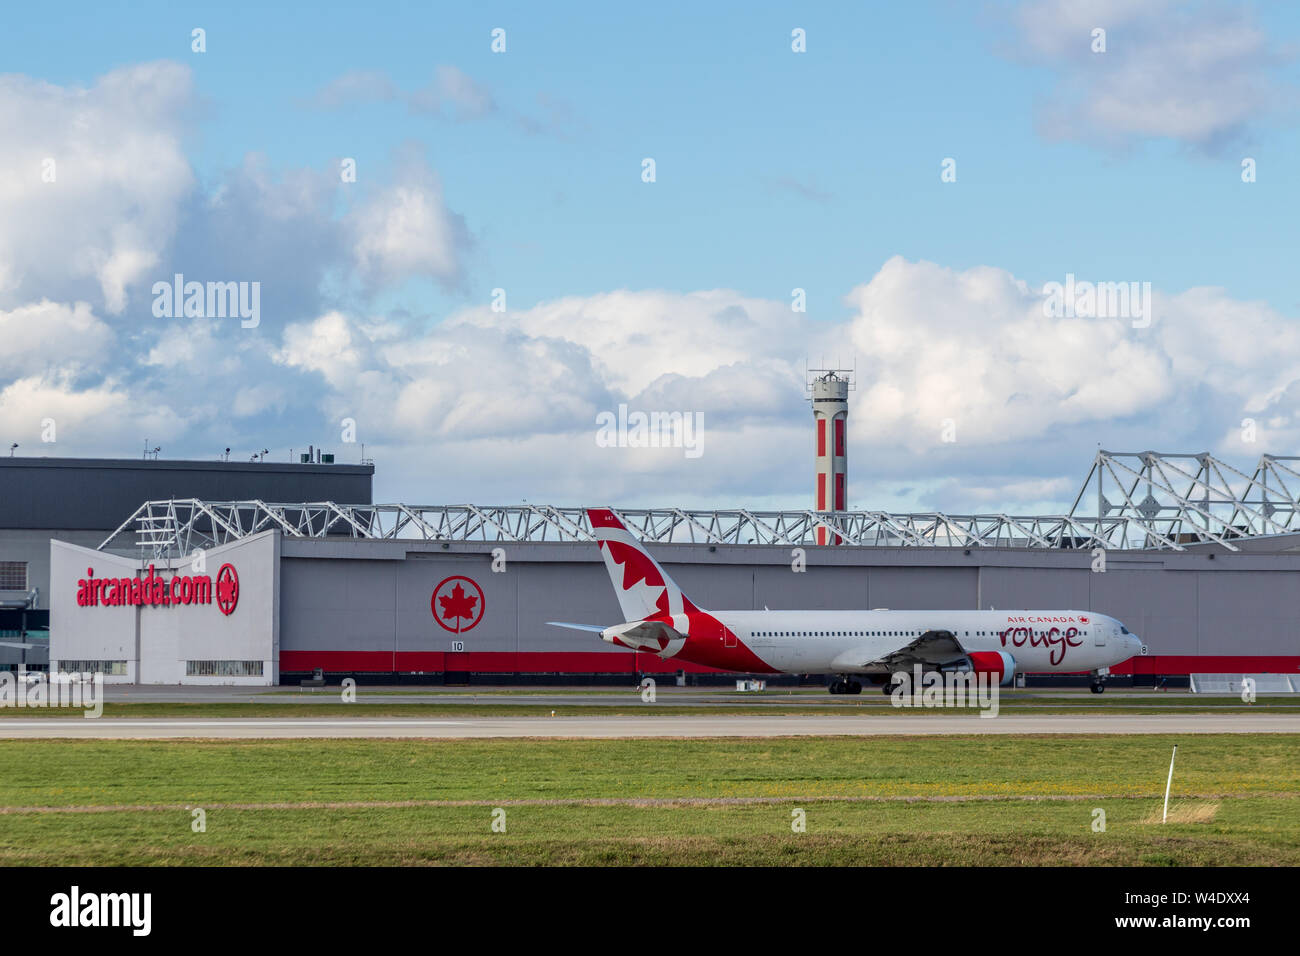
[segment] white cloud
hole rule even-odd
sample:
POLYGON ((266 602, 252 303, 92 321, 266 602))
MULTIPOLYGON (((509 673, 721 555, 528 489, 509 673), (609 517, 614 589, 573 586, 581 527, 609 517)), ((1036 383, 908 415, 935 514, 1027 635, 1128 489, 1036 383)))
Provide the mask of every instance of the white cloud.
POLYGON ((330 110, 371 103, 392 101, 398 94, 397 88, 387 73, 383 71, 350 70, 332 80, 314 94, 305 104, 312 108, 330 110))
POLYGON ((333 311, 307 323, 295 323, 286 328, 283 337, 283 345, 275 355, 275 360, 283 365, 321 373, 326 381, 337 388, 347 388, 360 370, 361 354, 355 345, 353 326, 341 312, 333 311))
POLYGON ((917 455, 933 452, 944 420, 953 420, 959 441, 989 444, 1035 438, 1060 425, 1102 421, 1134 414, 1168 398, 1175 388, 1172 373, 1156 341, 1139 335, 1125 320, 1045 317, 1042 296, 1003 270, 986 267, 957 271, 925 262, 912 263, 895 256, 870 282, 854 289, 846 298, 857 311, 847 330, 859 357, 859 387, 852 400, 855 432, 871 440, 904 446, 917 455))
MULTIPOLYGON (((412 277, 428 277, 453 288, 463 280, 463 256, 471 241, 464 219, 447 208, 438 175, 410 149, 399 154, 391 182, 375 175, 344 191, 337 169, 272 171, 264 158, 251 153, 240 167, 225 172, 211 191, 200 190, 183 147, 190 116, 198 108, 190 68, 176 63, 160 62, 115 69, 87 88, 60 86, 17 75, 0 76, 0 238, 0 309, 40 301, 86 301, 105 314, 146 318, 152 283, 181 271, 201 281, 263 281, 269 314, 297 319, 293 307, 315 312, 328 273, 345 285, 359 278, 371 292, 412 277)), ((334 92, 375 90, 373 74, 348 74, 334 92)), ((472 85, 447 73, 448 94, 472 102, 472 85)))
POLYGON ((231 405, 231 411, 234 416, 242 418, 252 417, 267 411, 282 411, 287 403, 287 397, 284 389, 276 385, 260 383, 238 389, 231 405))
POLYGON ((49 376, 30 376, 7 382, 0 390, 0 419, 6 440, 17 440, 26 453, 107 455, 121 458, 125 449, 138 449, 145 437, 164 441, 186 435, 190 423, 166 405, 143 401, 112 378, 91 386, 81 385, 66 373, 49 376), (42 444, 41 437, 46 420, 54 420, 56 440, 51 444, 42 444))
MULTIPOLYGON (((851 504, 860 507, 1044 510, 1075 486, 1095 445, 1213 449, 1239 456, 1300 439, 1295 411, 1300 391, 1300 344, 1287 319, 1262 304, 1232 300, 1222 289, 1196 289, 1156 297, 1154 324, 1142 330, 1117 320, 1048 318, 1040 294, 1005 270, 989 267, 958 270, 895 258, 846 296, 853 314, 843 323, 812 322, 787 305, 719 289, 689 293, 626 290, 557 300, 499 314, 485 308, 464 309, 441 323, 363 318, 338 308, 276 330, 243 334, 215 320, 171 320, 144 354, 148 376, 86 383, 56 372, 11 383, 0 411, 29 423, 56 412, 76 424, 61 435, 121 435, 125 444, 173 436, 197 444, 278 447, 301 443, 351 416, 369 453, 381 461, 381 484, 407 499, 662 502, 800 505, 809 495, 812 433, 802 380, 805 355, 856 355, 859 380, 850 405, 851 504), (632 410, 704 413, 703 457, 688 460, 681 449, 616 449, 596 445, 596 415, 624 403, 632 410), (1234 431, 1247 413, 1259 419, 1261 446, 1242 448, 1234 431), (957 443, 940 441, 944 418, 955 420, 957 443)), ((25 312, 0 316, 27 354, 49 348, 50 337, 79 341, 82 362, 111 352, 104 328, 86 307, 42 303, 43 325, 25 312)))
POLYGON ((845 296, 852 315, 843 322, 815 321, 788 305, 720 288, 690 292, 617 290, 555 299, 501 313, 477 306, 445 317, 367 314, 376 293, 414 278, 463 285, 469 230, 444 201, 440 181, 420 155, 402 154, 391 179, 369 178, 341 196, 335 169, 274 171, 256 155, 221 177, 214 192, 198 191, 178 144, 190 95, 187 69, 161 64, 118 71, 84 91, 0 78, 0 115, 22 133, 0 145, 0 194, 7 211, 0 232, 0 432, 30 447, 44 417, 57 418, 61 454, 123 453, 147 438, 195 449, 287 447, 336 436, 340 418, 356 418, 359 439, 380 462, 380 487, 430 501, 471 499, 801 505, 810 497, 812 428, 802 380, 804 360, 837 356, 858 362, 850 430, 851 505, 966 508, 1041 503, 1074 483, 1097 441, 1116 447, 1205 448, 1255 456, 1239 439, 1242 417, 1258 419, 1261 449, 1284 450, 1300 441, 1300 331, 1275 310, 1207 287, 1156 294, 1154 324, 1143 330, 1119 320, 1048 318, 1041 295, 1008 270, 986 265, 962 270, 894 258, 845 296), (253 331, 221 319, 153 319, 139 289, 175 270, 195 280, 261 280, 263 324, 253 331), (616 449, 596 445, 596 415, 623 405, 646 411, 704 413, 703 457, 688 460, 679 449, 616 449), (38 182, 45 141, 62 143, 56 184, 38 182), (955 423, 957 443, 939 441, 944 418, 955 423))
POLYGON ((698 378, 726 365, 778 360, 791 375, 799 367, 817 327, 802 314, 792 312, 788 303, 746 297, 729 290, 710 290, 683 294, 663 291, 619 291, 545 302, 527 310, 496 313, 485 307, 465 311, 447 321, 451 329, 463 324, 567 342, 591 354, 594 366, 612 387, 633 396, 666 374, 698 378))
POLYGON ((447 209, 439 177, 421 162, 413 161, 409 154, 400 163, 395 183, 379 190, 350 215, 356 269, 363 281, 372 286, 401 282, 411 278, 432 278, 447 287, 456 287, 463 280, 463 256, 470 243, 470 236, 463 218, 447 209))
POLYGON ((549 135, 568 140, 577 132, 587 132, 587 125, 576 113, 570 103, 548 92, 538 90, 526 110, 499 106, 493 90, 452 64, 442 64, 435 67, 433 75, 427 83, 416 89, 402 90, 385 71, 350 70, 329 81, 300 104, 311 109, 334 110, 369 104, 404 103, 410 113, 455 122, 464 122, 492 117, 500 117, 524 133, 531 135, 549 135))
POLYGON ((480 118, 495 111, 496 106, 490 90, 457 67, 447 64, 435 66, 432 78, 424 86, 408 92, 402 91, 387 72, 380 70, 350 70, 332 79, 302 104, 310 108, 330 110, 370 104, 404 101, 411 113, 437 116, 444 119, 467 120, 480 118))
POLYGON ((70 370, 85 366, 97 367, 106 359, 113 340, 111 329, 95 316, 88 303, 78 302, 71 306, 43 300, 38 303, 23 306, 7 311, 0 311, 0 376, 19 376, 47 366, 55 366, 70 370))
POLYGON ((1168 139, 1210 151, 1239 139, 1259 122, 1294 102, 1295 92, 1277 77, 1285 58, 1253 20, 1250 7, 1216 1, 1191 5, 1160 0, 1034 0, 1018 6, 1013 17, 1018 32, 1017 53, 1057 74, 1057 85, 1039 113, 1039 129, 1050 139, 1085 141, 1117 148, 1144 139, 1168 139), (1093 29, 1105 29, 1106 52, 1093 52, 1093 29))
POLYGON ((1142 330, 1120 320, 1048 318, 1043 296, 1004 270, 988 267, 957 270, 894 258, 846 297, 855 314, 843 324, 812 323, 780 301, 755 300, 724 289, 685 294, 623 291, 557 300, 516 311, 465 310, 428 331, 361 322, 336 311, 287 331, 280 355, 285 366, 319 373, 329 389, 320 401, 330 414, 354 416, 377 454, 391 448, 403 478, 448 489, 526 489, 534 500, 611 500, 611 488, 642 502, 708 497, 734 503, 777 494, 793 505, 806 499, 812 435, 802 387, 802 361, 807 352, 857 356, 859 384, 851 399, 850 456, 857 506, 908 499, 913 507, 1042 507, 1075 486, 1097 441, 1122 445, 1134 434, 1141 445, 1215 447, 1248 408, 1259 404, 1275 438, 1292 419, 1300 373, 1287 320, 1258 303, 1233 302, 1219 290, 1196 289, 1156 299, 1156 322, 1142 330), (649 411, 704 412, 706 453, 699 461, 686 461, 680 451, 595 448, 595 414, 621 404, 649 411), (954 420, 958 442, 941 441, 941 422, 954 420), (1240 344, 1261 339, 1279 344, 1276 352, 1240 344), (898 489, 895 476, 908 476, 911 489, 898 489))
POLYGON ((1198 287, 1170 297, 1156 305, 1177 319, 1161 323, 1158 330, 1161 345, 1170 358, 1175 374, 1187 384, 1201 382, 1219 396, 1230 397, 1242 411, 1257 416, 1276 411, 1300 380, 1300 326, 1262 302, 1234 301, 1223 288, 1198 287))
POLYGON ((0 78, 0 207, 5 210, 0 225, 0 307, 44 297, 55 299, 87 298, 96 285, 108 313, 120 313, 127 307, 128 287, 154 265, 175 231, 178 205, 194 183, 180 140, 186 113, 194 103, 189 69, 174 63, 160 62, 121 68, 103 76, 90 88, 62 87, 15 75, 0 78), (47 170, 53 170, 53 182, 42 180, 47 170))
POLYGON ((447 118, 463 120, 479 118, 494 111, 496 107, 491 92, 455 66, 441 65, 436 68, 434 79, 425 87, 412 93, 407 99, 412 112, 437 114, 447 118))

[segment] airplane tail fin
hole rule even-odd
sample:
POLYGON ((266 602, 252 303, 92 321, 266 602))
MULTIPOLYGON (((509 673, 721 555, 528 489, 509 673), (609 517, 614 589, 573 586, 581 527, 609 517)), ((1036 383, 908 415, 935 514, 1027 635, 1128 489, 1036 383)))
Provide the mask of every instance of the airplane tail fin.
POLYGON ((656 616, 695 612, 699 610, 686 596, 611 509, 588 509, 587 514, 592 533, 596 538, 626 621, 636 621, 656 616))

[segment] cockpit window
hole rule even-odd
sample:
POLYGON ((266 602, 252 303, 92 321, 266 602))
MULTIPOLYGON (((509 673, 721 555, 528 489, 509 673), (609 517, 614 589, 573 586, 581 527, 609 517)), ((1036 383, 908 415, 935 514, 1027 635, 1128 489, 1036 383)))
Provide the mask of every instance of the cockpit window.
POLYGON ((1122 634, 1126 634, 1126 635, 1130 633, 1124 625, 1123 626, 1122 624, 1120 629, 1122 634))

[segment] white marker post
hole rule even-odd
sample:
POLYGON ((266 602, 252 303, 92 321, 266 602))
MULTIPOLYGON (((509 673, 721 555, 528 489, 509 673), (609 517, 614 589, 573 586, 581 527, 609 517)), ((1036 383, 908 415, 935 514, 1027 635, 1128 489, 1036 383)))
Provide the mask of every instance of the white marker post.
POLYGON ((1174 766, 1174 760, 1176 759, 1177 745, 1174 744, 1167 784, 1164 806, 1164 814, 1162 820, 1162 824, 1167 821, 1168 804, 1174 766))

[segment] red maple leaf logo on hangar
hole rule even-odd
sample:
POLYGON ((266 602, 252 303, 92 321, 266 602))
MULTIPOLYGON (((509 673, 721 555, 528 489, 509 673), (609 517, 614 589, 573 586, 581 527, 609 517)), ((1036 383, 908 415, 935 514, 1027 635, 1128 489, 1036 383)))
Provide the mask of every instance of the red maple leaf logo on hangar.
POLYGON ((436 621, 445 629, 458 634, 466 632, 476 626, 482 619, 486 607, 482 590, 473 579, 458 575, 446 578, 437 585, 431 598, 431 610, 436 621), (466 585, 474 592, 467 590, 466 585))
POLYGON ((449 620, 453 618, 472 620, 475 616, 474 607, 478 600, 476 597, 467 597, 462 586, 458 583, 452 589, 451 596, 441 596, 439 600, 443 609, 443 618, 449 620))
POLYGON ((239 595, 239 582, 237 573, 232 565, 228 563, 222 565, 218 573, 216 590, 218 607, 223 614, 228 616, 234 611, 238 603, 239 595))

